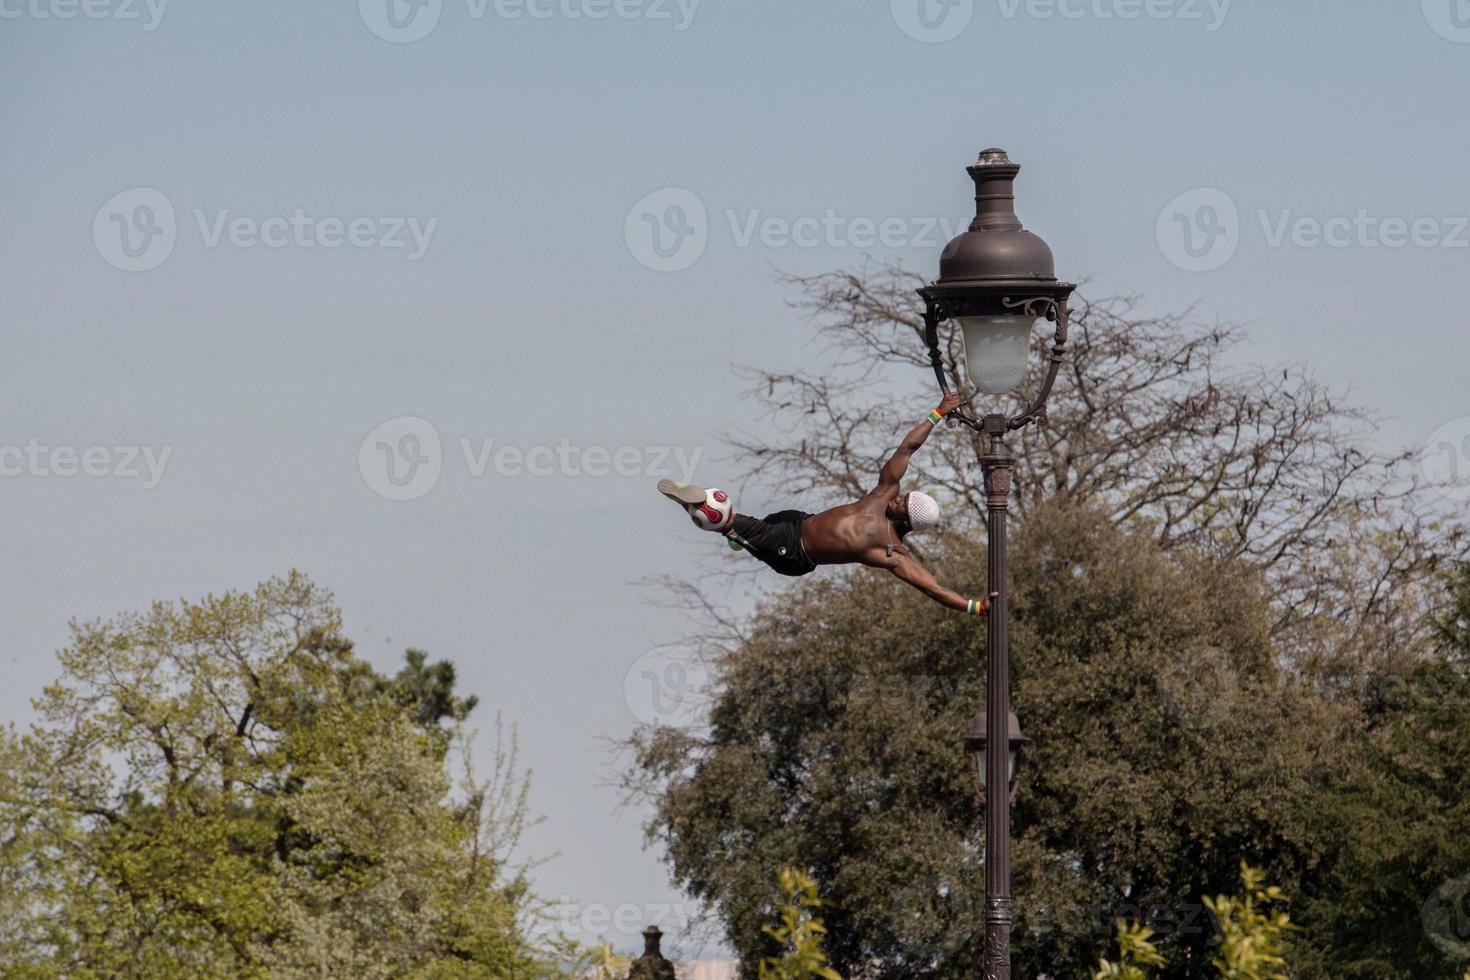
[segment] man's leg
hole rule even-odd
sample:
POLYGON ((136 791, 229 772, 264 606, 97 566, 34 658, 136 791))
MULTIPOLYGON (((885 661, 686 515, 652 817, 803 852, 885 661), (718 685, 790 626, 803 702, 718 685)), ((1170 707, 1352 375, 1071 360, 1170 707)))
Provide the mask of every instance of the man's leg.
POLYGON ((800 524, 809 515, 797 510, 788 510, 770 514, 762 519, 736 513, 731 532, 732 536, 737 537, 750 547, 753 552, 779 558, 794 556, 800 552, 800 524))
POLYGON ((763 519, 737 514, 728 536, 747 545, 752 554, 781 574, 789 576, 801 576, 810 572, 816 567, 807 556, 802 546, 800 530, 802 523, 809 514, 796 510, 787 510, 768 515, 763 519))
MULTIPOLYGON (((692 516, 693 508, 705 502, 707 491, 702 487, 696 485, 679 483, 669 479, 659 480, 658 490, 669 499, 681 505, 692 516)), ((719 532, 724 535, 730 548, 737 551, 742 550, 744 545, 733 532, 733 514, 732 523, 719 532)))
POLYGON ((756 554, 775 553, 787 540, 787 533, 780 525, 747 515, 736 513, 730 534, 756 554))

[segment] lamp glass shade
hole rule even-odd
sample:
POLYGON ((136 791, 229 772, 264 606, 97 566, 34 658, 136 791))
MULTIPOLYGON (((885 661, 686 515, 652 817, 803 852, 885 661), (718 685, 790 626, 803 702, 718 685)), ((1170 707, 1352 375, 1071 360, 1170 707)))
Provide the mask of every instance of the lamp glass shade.
POLYGON ((967 369, 971 382, 978 391, 988 394, 1003 394, 1015 390, 1023 381, 1029 355, 1031 330, 1037 318, 1027 315, 958 316, 964 339, 967 369))
MULTIPOLYGON (((974 755, 974 766, 982 790, 987 786, 987 768, 985 764, 985 756, 983 748, 974 755)), ((1007 770, 1008 784, 1014 787, 1018 760, 1018 750, 1013 744, 1009 749, 1007 770)))

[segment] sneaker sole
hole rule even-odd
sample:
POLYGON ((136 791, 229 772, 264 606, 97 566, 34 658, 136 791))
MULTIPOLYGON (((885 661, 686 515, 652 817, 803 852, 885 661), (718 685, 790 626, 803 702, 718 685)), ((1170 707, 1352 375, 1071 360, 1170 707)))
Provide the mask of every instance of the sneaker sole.
POLYGON ((664 479, 659 481, 657 488, 659 492, 670 499, 685 505, 692 505, 704 503, 706 498, 705 489, 692 485, 683 485, 669 479, 664 479))

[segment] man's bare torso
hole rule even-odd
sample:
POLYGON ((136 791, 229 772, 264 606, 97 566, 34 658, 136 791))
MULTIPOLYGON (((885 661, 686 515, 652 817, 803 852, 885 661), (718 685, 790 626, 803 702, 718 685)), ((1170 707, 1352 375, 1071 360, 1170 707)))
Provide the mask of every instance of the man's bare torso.
POLYGON ((808 517, 802 524, 802 545, 813 562, 819 565, 858 563, 885 567, 890 563, 888 548, 893 545, 895 554, 905 554, 899 534, 886 515, 886 507, 896 494, 879 489, 851 503, 834 507, 808 517))
MULTIPOLYGON (((939 407, 906 435, 895 452, 882 466, 875 489, 858 500, 803 518, 800 527, 800 544, 810 562, 816 565, 858 564, 883 569, 947 608, 981 616, 989 610, 989 600, 972 600, 940 584, 931 573, 906 550, 901 538, 915 526, 913 507, 916 492, 902 493, 899 487, 913 454, 922 446, 939 420, 959 408, 962 400, 948 391, 939 407)), ((924 518, 920 528, 933 526, 937 518, 937 507, 931 498, 918 494, 924 518)), ((805 574, 810 568, 802 568, 794 574, 805 574)), ((785 574, 794 573, 772 564, 785 574)), ((764 523, 747 517, 746 522, 764 523)))

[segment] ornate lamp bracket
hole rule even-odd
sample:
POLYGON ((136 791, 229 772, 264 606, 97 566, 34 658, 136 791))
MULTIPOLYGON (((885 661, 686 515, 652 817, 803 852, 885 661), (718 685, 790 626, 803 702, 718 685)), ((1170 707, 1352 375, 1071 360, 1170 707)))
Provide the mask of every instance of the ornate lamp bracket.
POLYGON ((1060 367, 1066 356, 1070 311, 1064 298, 1038 297, 1013 301, 1008 298, 1001 300, 1004 306, 1020 309, 1027 314, 1041 316, 1056 325, 1041 388, 1037 395, 1024 411, 1008 420, 1008 429, 1017 430, 1034 421, 1039 427, 1047 423, 1046 404, 1060 367))
MULTIPOLYGON (((1070 312, 1065 296, 1044 295, 1015 297, 1003 295, 996 298, 1001 308, 1046 320, 1056 324, 1040 390, 1024 410, 1013 416, 989 416, 978 418, 961 409, 954 412, 946 419, 947 425, 963 424, 976 431, 996 436, 1034 422, 1042 427, 1047 423, 1046 404, 1067 349, 1070 312), (1004 420, 1004 429, 1000 433, 995 431, 997 417, 1004 420)), ((919 290, 925 301, 924 329, 930 362, 941 391, 947 394, 950 389, 938 343, 938 324, 959 315, 952 306, 925 290, 919 290)))

